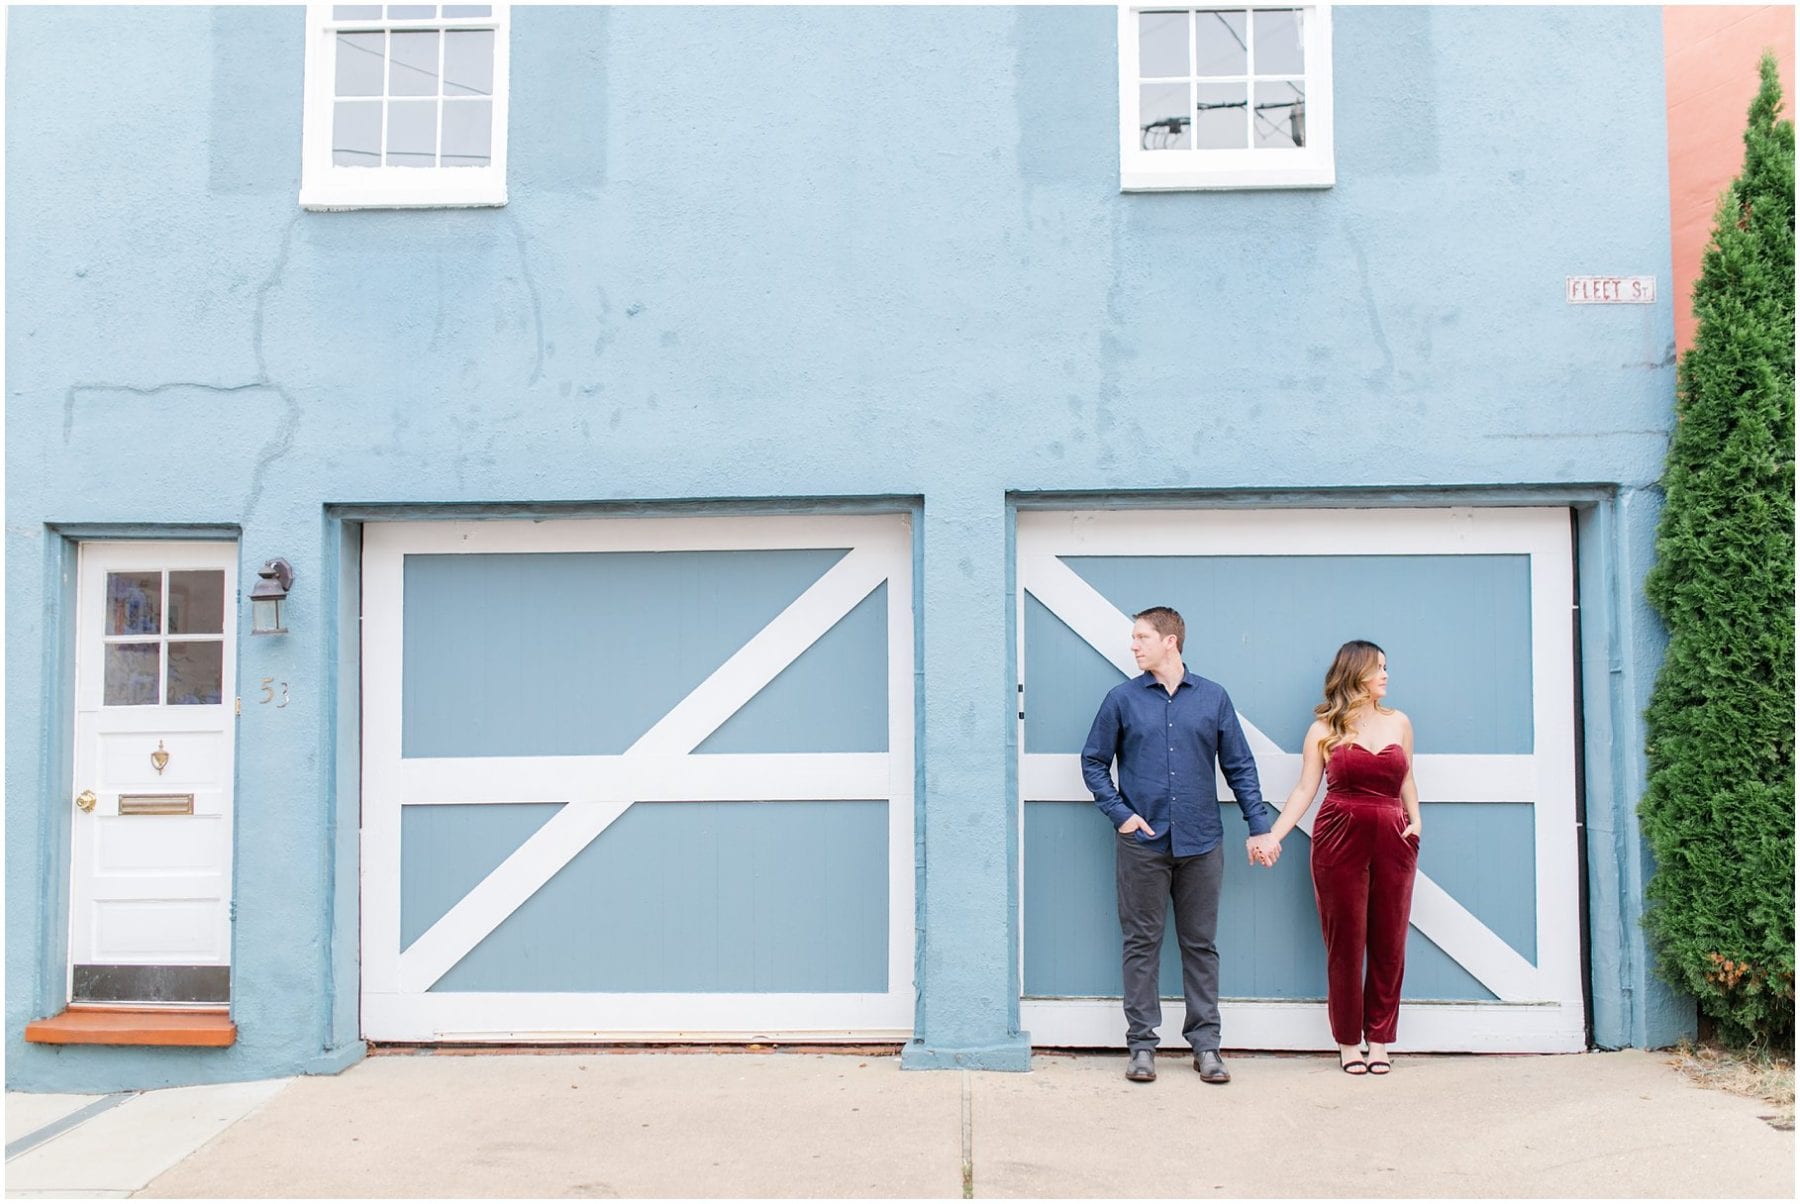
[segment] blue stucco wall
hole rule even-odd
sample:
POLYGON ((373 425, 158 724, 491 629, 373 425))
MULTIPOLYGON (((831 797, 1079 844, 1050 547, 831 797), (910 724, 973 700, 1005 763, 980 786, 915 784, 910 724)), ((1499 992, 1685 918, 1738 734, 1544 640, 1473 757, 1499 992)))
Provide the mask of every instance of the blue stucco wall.
POLYGON ((1263 494, 1439 501, 1461 487, 1583 503, 1588 692, 1590 830, 1597 1039, 1610 1045, 1665 1042, 1689 1022, 1651 973, 1636 922, 1645 864, 1632 813, 1642 776, 1638 715, 1661 649, 1638 587, 1648 563, 1674 379, 1671 305, 1565 306, 1565 274, 1670 272, 1660 17, 1656 8, 1343 8, 1334 14, 1337 186, 1317 191, 1120 195, 1113 8, 518 8, 513 14, 509 205, 499 210, 308 214, 297 208, 304 12, 296 8, 20 8, 10 11, 7 56, 7 1077, 11 1088, 91 1090, 328 1069, 356 1056, 354 549, 353 507, 884 497, 921 499, 921 994, 908 1065, 1018 1065, 1009 603, 1009 494, 1232 502, 1263 494), (182 523, 240 532, 244 571, 279 553, 298 569, 287 638, 241 642, 239 681, 289 680, 294 703, 276 714, 247 707, 238 734, 235 979, 240 1044, 223 1052, 48 1049, 22 1043, 23 1024, 60 1004, 66 851, 69 538, 95 532, 164 533, 182 523))

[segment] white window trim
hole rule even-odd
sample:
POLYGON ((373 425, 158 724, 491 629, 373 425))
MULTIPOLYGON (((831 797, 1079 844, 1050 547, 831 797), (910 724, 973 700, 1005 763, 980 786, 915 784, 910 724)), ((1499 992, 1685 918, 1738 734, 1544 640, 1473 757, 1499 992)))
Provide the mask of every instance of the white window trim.
POLYGON ((332 18, 332 3, 308 3, 306 12, 307 30, 304 73, 302 182, 299 200, 303 208, 317 210, 485 206, 501 206, 507 202, 506 179, 509 76, 509 5, 493 2, 491 19, 440 18, 417 21, 337 21, 332 18), (420 168, 339 166, 332 162, 331 145, 335 80, 335 36, 342 30, 375 28, 393 29, 493 28, 495 32, 491 162, 487 167, 420 168))
POLYGON ((1331 187, 1335 182, 1331 58, 1331 5, 1244 0, 1212 6, 1236 8, 1303 8, 1307 14, 1304 24, 1307 147, 1291 149, 1197 150, 1144 150, 1140 141, 1138 12, 1168 10, 1195 5, 1127 3, 1118 4, 1120 132, 1120 189, 1126 191, 1331 187))

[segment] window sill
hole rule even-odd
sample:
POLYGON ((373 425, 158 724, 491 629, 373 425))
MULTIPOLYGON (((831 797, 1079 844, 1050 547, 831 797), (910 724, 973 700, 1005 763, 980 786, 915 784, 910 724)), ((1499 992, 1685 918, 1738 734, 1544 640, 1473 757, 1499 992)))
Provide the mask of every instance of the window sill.
MULTIPOLYGON (((299 203, 303 209, 315 211, 480 207, 500 207, 508 203, 504 177, 499 173, 483 169, 483 179, 412 178, 402 175, 358 179, 332 178, 300 189, 299 203)), ((450 169, 459 173, 474 169, 450 169)))
POLYGON ((504 207, 508 202, 504 193, 491 197, 464 197, 453 199, 441 197, 375 198, 353 194, 337 194, 324 190, 313 192, 303 191, 298 201, 302 209, 317 212, 337 212, 370 209, 402 209, 504 207))
POLYGON ((1120 172, 1120 192, 1233 190, 1318 189, 1334 187, 1336 170, 1329 164, 1269 169, 1212 169, 1194 168, 1154 171, 1125 168, 1120 172))

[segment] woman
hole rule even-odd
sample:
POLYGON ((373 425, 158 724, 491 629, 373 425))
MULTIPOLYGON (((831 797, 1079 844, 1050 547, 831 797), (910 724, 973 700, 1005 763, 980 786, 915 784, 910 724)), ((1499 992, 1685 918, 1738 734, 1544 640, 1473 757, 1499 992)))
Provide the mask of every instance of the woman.
POLYGON ((1312 828, 1312 874, 1327 958, 1328 1015, 1344 1072, 1355 1075, 1388 1073, 1392 1065, 1386 1046, 1395 1039, 1411 898, 1421 829, 1418 795, 1412 771, 1413 731, 1406 714, 1383 705, 1389 679, 1384 651, 1369 641, 1351 640, 1339 649, 1324 681, 1324 697, 1305 736, 1301 777, 1271 831, 1278 843, 1295 827, 1315 796, 1322 775, 1328 788, 1312 828))

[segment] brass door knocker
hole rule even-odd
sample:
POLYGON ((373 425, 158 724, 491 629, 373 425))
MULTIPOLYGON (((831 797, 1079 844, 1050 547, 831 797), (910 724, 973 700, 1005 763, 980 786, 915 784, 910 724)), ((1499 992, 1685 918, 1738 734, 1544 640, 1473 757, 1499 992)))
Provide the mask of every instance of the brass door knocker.
POLYGON ((162 774, 170 758, 170 754, 165 750, 163 741, 159 740, 157 749, 150 754, 150 760, 157 774, 162 774))

